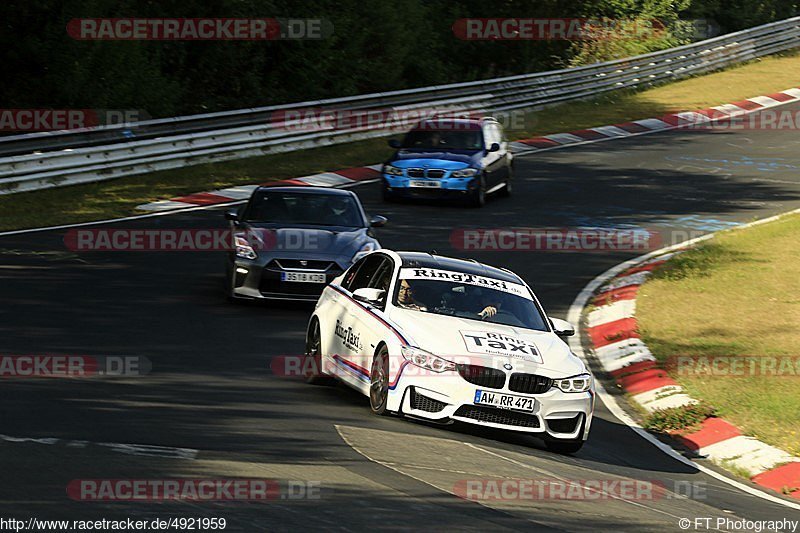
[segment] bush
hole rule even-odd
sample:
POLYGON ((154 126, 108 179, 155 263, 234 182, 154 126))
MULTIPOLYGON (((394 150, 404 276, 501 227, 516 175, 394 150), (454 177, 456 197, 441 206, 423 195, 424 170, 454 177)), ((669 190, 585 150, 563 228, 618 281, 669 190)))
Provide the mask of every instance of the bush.
POLYGON ((715 415, 715 408, 705 403, 701 403, 673 408, 657 410, 650 414, 645 422, 644 427, 649 430, 664 433, 675 431, 688 431, 694 429, 706 419, 715 415))

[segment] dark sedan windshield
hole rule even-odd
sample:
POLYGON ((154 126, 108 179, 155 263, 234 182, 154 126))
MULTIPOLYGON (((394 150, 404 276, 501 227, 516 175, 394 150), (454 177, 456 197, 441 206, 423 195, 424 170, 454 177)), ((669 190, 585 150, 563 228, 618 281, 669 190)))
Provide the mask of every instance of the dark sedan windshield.
POLYGON ((415 150, 419 149, 448 150, 473 150, 475 151, 483 149, 483 140, 481 130, 412 130, 406 136, 403 142, 403 148, 415 150))
POLYGON ((363 227, 364 223, 359 207, 353 198, 347 195, 295 193, 282 192, 276 189, 256 193, 255 197, 251 200, 244 217, 246 222, 272 223, 284 225, 291 224, 299 224, 319 226, 330 226, 363 227))

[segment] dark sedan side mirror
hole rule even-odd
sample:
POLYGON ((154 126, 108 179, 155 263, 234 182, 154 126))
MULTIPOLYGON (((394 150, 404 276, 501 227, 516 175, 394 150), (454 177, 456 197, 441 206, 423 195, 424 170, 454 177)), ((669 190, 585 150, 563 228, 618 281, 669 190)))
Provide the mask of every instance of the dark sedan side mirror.
POLYGON ((401 148, 401 144, 399 140, 395 139, 391 139, 388 141, 388 145, 393 148, 397 149, 401 148))
POLYGON ((385 225, 388 221, 386 217, 378 215, 374 216, 370 219, 370 226, 373 227, 381 227, 385 225))
POLYGON ((239 216, 237 211, 235 210, 229 210, 225 212, 224 216, 226 220, 231 221, 237 223, 239 222, 239 216))
POLYGON ((500 144, 496 143, 492 143, 487 150, 487 152, 496 152, 500 150, 500 144))

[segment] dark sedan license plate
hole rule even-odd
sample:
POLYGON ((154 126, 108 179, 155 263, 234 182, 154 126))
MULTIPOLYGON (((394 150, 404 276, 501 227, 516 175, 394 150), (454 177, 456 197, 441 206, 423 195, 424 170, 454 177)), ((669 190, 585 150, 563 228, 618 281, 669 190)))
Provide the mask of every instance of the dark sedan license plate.
POLYGON ((326 274, 297 272, 281 272, 281 280, 287 282, 312 283, 326 283, 326 274))
POLYGON ((490 391, 480 390, 475 391, 474 404, 506 409, 510 409, 528 412, 534 412, 536 401, 532 398, 490 391))

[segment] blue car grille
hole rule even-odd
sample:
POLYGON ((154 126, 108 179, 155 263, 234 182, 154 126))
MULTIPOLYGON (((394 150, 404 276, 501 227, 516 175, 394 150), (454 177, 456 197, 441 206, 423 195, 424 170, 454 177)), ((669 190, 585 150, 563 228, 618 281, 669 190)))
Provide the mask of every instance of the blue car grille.
POLYGON ((442 178, 446 175, 446 170, 442 169, 434 169, 412 168, 408 168, 407 173, 408 177, 413 178, 425 178, 423 177, 438 179, 442 178))

